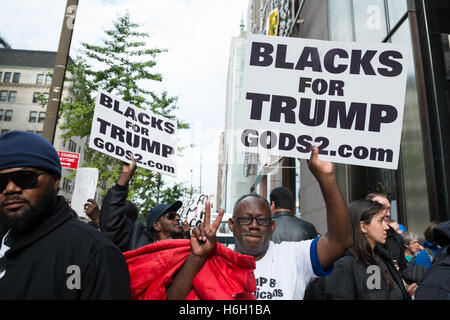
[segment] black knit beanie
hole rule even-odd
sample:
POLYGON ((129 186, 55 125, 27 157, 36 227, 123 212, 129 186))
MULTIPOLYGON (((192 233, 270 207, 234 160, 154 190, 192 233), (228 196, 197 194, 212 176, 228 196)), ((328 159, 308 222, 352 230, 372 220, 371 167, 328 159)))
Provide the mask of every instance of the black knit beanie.
POLYGON ((0 170, 11 168, 29 167, 34 168, 39 168, 50 171, 58 175, 59 179, 61 176, 61 166, 58 154, 53 146, 43 137, 37 134, 20 130, 16 130, 6 133, 0 137, 0 170))

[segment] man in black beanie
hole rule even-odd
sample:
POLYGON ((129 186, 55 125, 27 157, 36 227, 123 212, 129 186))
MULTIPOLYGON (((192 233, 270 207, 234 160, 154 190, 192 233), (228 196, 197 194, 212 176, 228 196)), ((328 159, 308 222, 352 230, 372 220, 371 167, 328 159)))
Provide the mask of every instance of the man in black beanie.
POLYGON ((45 138, 37 134, 21 131, 13 131, 0 136, 0 299, 42 299, 46 300, 67 299, 130 299, 130 289, 128 268, 123 256, 116 246, 103 235, 84 223, 74 218, 65 199, 57 194, 61 177, 61 166, 57 152, 45 138))

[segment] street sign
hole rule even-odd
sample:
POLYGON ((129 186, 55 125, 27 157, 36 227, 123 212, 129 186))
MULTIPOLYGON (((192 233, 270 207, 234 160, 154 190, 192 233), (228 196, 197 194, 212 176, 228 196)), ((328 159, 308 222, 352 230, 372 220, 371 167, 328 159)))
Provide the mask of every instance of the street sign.
POLYGON ((76 170, 78 167, 79 158, 80 154, 79 153, 75 153, 63 151, 57 151, 60 159, 61 165, 63 168, 74 169, 76 170))

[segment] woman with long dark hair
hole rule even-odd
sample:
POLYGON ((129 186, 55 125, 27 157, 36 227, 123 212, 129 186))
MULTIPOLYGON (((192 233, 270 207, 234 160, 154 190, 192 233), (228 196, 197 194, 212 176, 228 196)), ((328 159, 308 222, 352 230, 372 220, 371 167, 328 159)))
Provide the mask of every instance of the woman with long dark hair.
POLYGON ((344 257, 335 262, 331 276, 318 278, 310 284, 305 293, 305 300, 340 299, 365 300, 406 300, 411 299, 406 291, 401 276, 395 267, 390 257, 389 252, 380 245, 386 242, 388 226, 384 218, 386 214, 386 209, 382 204, 368 200, 355 200, 348 206, 351 217, 353 233, 353 245, 349 249, 344 257))

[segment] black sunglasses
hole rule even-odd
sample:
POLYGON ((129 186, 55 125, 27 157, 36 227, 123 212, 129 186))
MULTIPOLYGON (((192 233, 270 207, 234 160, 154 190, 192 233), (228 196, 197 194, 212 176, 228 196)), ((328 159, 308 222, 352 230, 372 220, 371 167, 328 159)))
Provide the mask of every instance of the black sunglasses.
POLYGON ((166 213, 166 216, 168 220, 174 220, 178 215, 179 219, 180 217, 177 213, 173 212, 168 212, 170 213, 166 213))
POLYGON ((0 193, 2 193, 11 180, 14 184, 22 189, 32 189, 37 185, 38 181, 38 177, 46 172, 44 171, 37 173, 33 171, 24 169, 26 170, 20 170, 7 173, 0 174, 0 193))
POLYGON ((271 224, 272 218, 262 217, 239 217, 234 219, 240 224, 243 225, 250 225, 252 222, 254 218, 260 226, 267 226, 271 224))

